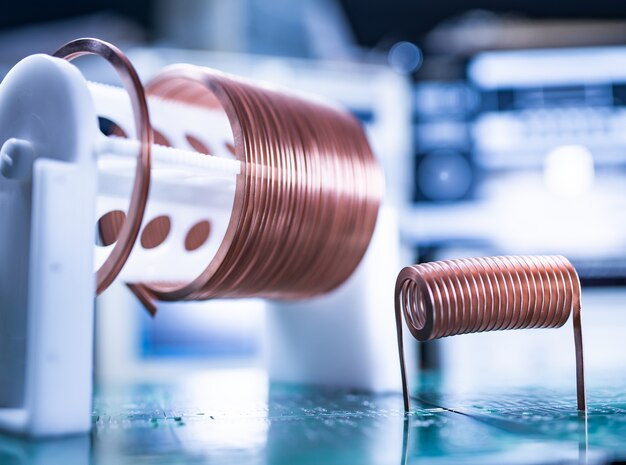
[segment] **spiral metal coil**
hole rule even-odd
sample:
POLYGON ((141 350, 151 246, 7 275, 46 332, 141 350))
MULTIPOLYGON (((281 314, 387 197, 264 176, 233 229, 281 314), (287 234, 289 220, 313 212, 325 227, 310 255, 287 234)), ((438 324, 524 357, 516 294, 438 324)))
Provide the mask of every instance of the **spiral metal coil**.
POLYGON ((396 282, 395 297, 396 321, 403 387, 405 410, 409 409, 402 336, 402 314, 411 333, 417 340, 424 341, 461 334, 510 329, 537 328, 557 328, 563 326, 572 312, 576 352, 577 380, 577 402, 579 410, 586 410, 582 346, 580 286, 576 270, 566 258, 559 256, 504 256, 440 261, 406 267, 400 273, 396 282))
POLYGON ((226 235, 215 257, 200 276, 190 283, 142 283, 142 287, 158 300, 201 300, 216 297, 262 297, 276 299, 300 299, 325 293, 337 287, 351 275, 363 256, 373 233, 383 186, 381 173, 359 122, 347 112, 295 96, 255 85, 209 69, 179 64, 162 72, 147 86, 148 94, 193 105, 221 106, 229 118, 234 137, 235 157, 242 162, 242 171, 237 180, 234 205, 226 235))
MULTIPOLYGON (((383 189, 382 174, 359 122, 346 111, 307 99, 263 87, 205 68, 188 65, 178 65, 162 71, 146 88, 146 93, 196 106, 224 110, 229 120, 234 138, 234 155, 242 164, 242 172, 237 176, 234 204, 226 234, 215 256, 197 278, 190 282, 148 282, 128 285, 151 313, 156 311, 155 301, 201 300, 217 297, 261 297, 286 300, 310 297, 326 293, 342 284, 353 272, 363 257, 373 233, 383 189)), ((122 225, 122 237, 98 274, 98 294, 106 289, 122 269, 136 241, 146 204, 150 179, 150 145, 154 136, 149 120, 144 92, 128 59, 116 47, 96 39, 80 39, 66 44, 55 55, 69 59, 88 53, 97 53, 110 60, 119 71, 131 96, 136 115, 137 131, 142 137, 136 177, 128 214, 122 225)), ((120 228, 114 216, 108 215, 99 223, 100 233, 111 237, 120 228)))

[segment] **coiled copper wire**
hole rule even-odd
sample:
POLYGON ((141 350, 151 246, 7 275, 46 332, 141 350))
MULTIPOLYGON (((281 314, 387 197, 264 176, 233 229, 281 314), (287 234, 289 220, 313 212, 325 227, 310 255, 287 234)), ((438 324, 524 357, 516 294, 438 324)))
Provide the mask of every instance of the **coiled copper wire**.
POLYGON ((559 256, 504 256, 441 261, 410 266, 403 269, 397 278, 395 292, 395 305, 398 341, 402 377, 405 411, 409 408, 408 390, 404 362, 402 330, 402 315, 412 335, 421 341, 462 334, 509 329, 536 328, 555 328, 563 326, 572 312, 575 338, 577 374, 577 404, 579 410, 586 410, 582 345, 580 286, 576 270, 566 258, 559 256))
POLYGON ((236 158, 242 162, 242 172, 237 178, 234 205, 226 235, 215 257, 195 280, 189 283, 142 283, 134 288, 144 303, 151 298, 168 301, 209 299, 215 297, 262 297, 274 299, 298 299, 323 294, 337 287, 351 275, 365 253, 374 229, 383 185, 381 172, 358 121, 345 111, 295 96, 255 85, 209 69, 186 65, 177 65, 160 73, 146 88, 148 93, 192 105, 223 108, 229 119, 233 133, 236 158))
POLYGON ((66 43, 52 55, 70 61, 83 55, 98 55, 108 61, 114 68, 118 74, 129 96, 133 109, 137 136, 141 143, 138 155, 135 176, 135 180, 126 219, 120 227, 116 222, 116 218, 111 216, 99 226, 103 229, 111 232, 120 230, 115 236, 116 241, 111 253, 96 273, 96 294, 98 295, 108 288, 118 275, 129 257, 140 230, 146 206, 151 179, 151 148, 153 140, 153 136, 144 89, 136 71, 131 63, 121 50, 109 43, 96 38, 81 38, 66 43))

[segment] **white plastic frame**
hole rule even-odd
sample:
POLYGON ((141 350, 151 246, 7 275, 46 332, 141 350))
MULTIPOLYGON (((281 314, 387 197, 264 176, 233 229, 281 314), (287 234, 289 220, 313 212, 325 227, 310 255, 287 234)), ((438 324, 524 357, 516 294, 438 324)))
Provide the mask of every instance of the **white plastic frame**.
POLYGON ((2 217, 0 224, 0 430, 37 437, 82 433, 90 430, 92 397, 94 294, 93 261, 93 226, 95 221, 96 165, 93 150, 97 120, 84 78, 73 65, 46 55, 33 55, 21 61, 7 75, 0 85, 0 169, 0 210, 2 217))

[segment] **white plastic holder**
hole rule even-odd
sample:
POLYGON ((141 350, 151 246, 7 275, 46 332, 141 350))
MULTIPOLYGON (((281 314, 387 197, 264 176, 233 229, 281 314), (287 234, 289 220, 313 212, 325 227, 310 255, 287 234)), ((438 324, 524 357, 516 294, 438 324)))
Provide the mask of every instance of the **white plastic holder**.
MULTIPOLYGON (((267 344, 269 377, 271 381, 293 383, 334 386, 381 393, 402 392, 393 303, 396 277, 401 265, 397 211, 392 207, 382 205, 372 240, 362 261, 352 276, 340 287, 328 295, 301 302, 272 302, 267 304, 267 344)), ((409 342, 406 351, 409 380, 414 376, 416 345, 409 342)))
POLYGON ((94 289, 93 254, 96 195, 96 161, 93 151, 97 121, 92 101, 84 79, 77 68, 62 60, 45 55, 33 55, 21 61, 7 75, 0 85, 0 251, 0 430, 32 437, 44 437, 88 432, 91 427, 93 353, 94 289))
MULTIPOLYGON (((89 432, 91 428, 94 314, 94 241, 98 183, 96 154, 117 147, 121 142, 102 144, 92 94, 78 69, 65 61, 45 55, 34 55, 21 61, 7 74, 0 87, 0 430, 37 438, 89 432)), ((362 263, 349 281, 327 296, 300 303, 269 303, 268 317, 270 353, 269 373, 271 380, 350 387, 379 392, 400 390, 399 362, 396 351, 394 313, 390 303, 399 263, 397 217, 392 209, 383 206, 373 240, 362 263)), ((238 163, 222 161, 222 171, 231 177, 239 168, 238 163)), ((163 148, 153 147, 156 161, 163 148)))

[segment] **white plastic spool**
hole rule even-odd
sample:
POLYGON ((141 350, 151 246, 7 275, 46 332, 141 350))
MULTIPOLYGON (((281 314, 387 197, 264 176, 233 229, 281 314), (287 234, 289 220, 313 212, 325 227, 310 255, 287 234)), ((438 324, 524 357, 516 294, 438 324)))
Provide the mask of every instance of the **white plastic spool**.
MULTIPOLYGON (((240 173, 241 165, 225 147, 234 142, 226 114, 218 110, 210 110, 150 97, 148 103, 153 127, 166 138, 173 148, 155 145, 152 152, 152 176, 149 198, 141 230, 152 220, 160 216, 167 216, 171 222, 171 229, 165 241, 155 248, 146 249, 137 243, 118 278, 127 283, 154 281, 188 282, 197 277, 212 259, 225 235, 234 202, 236 176, 240 173), (186 234, 193 226, 202 221, 210 221, 211 230, 208 240, 196 250, 187 251, 184 246, 186 234), (191 135, 213 150, 211 156, 195 152, 185 135, 191 135)), ((98 142, 98 183, 97 218, 116 210, 126 211, 134 179, 135 158, 139 148, 137 140, 100 136, 98 142)), ((97 114, 112 121, 133 138, 133 117, 129 98, 123 89, 99 84, 89 83, 97 114)), ((95 263, 97 268, 103 263, 113 246, 96 247, 95 263)))

